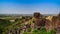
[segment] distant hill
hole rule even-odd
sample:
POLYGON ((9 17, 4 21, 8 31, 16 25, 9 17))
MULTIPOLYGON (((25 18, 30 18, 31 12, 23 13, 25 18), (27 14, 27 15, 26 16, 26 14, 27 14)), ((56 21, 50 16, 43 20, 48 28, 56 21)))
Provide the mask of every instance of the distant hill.
MULTIPOLYGON (((0 14, 0 16, 33 16, 33 14, 0 14)), ((57 16, 59 14, 42 14, 45 16, 57 16)))

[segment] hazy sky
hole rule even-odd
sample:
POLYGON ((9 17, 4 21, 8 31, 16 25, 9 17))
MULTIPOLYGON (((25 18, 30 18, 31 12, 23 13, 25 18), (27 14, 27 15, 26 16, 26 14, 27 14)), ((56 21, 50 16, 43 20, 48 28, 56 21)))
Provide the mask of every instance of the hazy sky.
POLYGON ((31 14, 35 12, 39 12, 43 14, 56 14, 60 12, 60 0, 0 0, 0 14, 31 14))

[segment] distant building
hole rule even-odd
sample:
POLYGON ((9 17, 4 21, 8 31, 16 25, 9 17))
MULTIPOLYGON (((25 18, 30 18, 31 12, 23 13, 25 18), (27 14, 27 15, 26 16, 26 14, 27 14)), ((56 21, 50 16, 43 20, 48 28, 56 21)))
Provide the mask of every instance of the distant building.
POLYGON ((11 22, 15 22, 15 20, 8 20, 11 22))

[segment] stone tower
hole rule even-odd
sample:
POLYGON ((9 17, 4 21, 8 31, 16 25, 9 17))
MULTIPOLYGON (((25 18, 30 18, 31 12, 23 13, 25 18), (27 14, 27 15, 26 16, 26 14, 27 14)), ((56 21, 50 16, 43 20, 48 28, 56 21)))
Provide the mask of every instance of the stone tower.
POLYGON ((34 16, 35 20, 34 26, 36 29, 40 29, 40 28, 45 26, 45 20, 42 15, 38 12, 35 12, 33 16, 34 16))

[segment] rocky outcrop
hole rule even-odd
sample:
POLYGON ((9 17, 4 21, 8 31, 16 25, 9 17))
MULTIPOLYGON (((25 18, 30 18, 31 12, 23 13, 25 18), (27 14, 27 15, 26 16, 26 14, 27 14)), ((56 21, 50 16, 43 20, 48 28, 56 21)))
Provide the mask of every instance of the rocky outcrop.
POLYGON ((50 20, 43 18, 44 16, 39 13, 34 13, 33 17, 34 15, 34 19, 35 21, 34 26, 36 29, 40 29, 41 27, 45 27, 47 29, 45 30, 50 30, 51 29, 51 25, 50 27, 51 23, 50 20))

